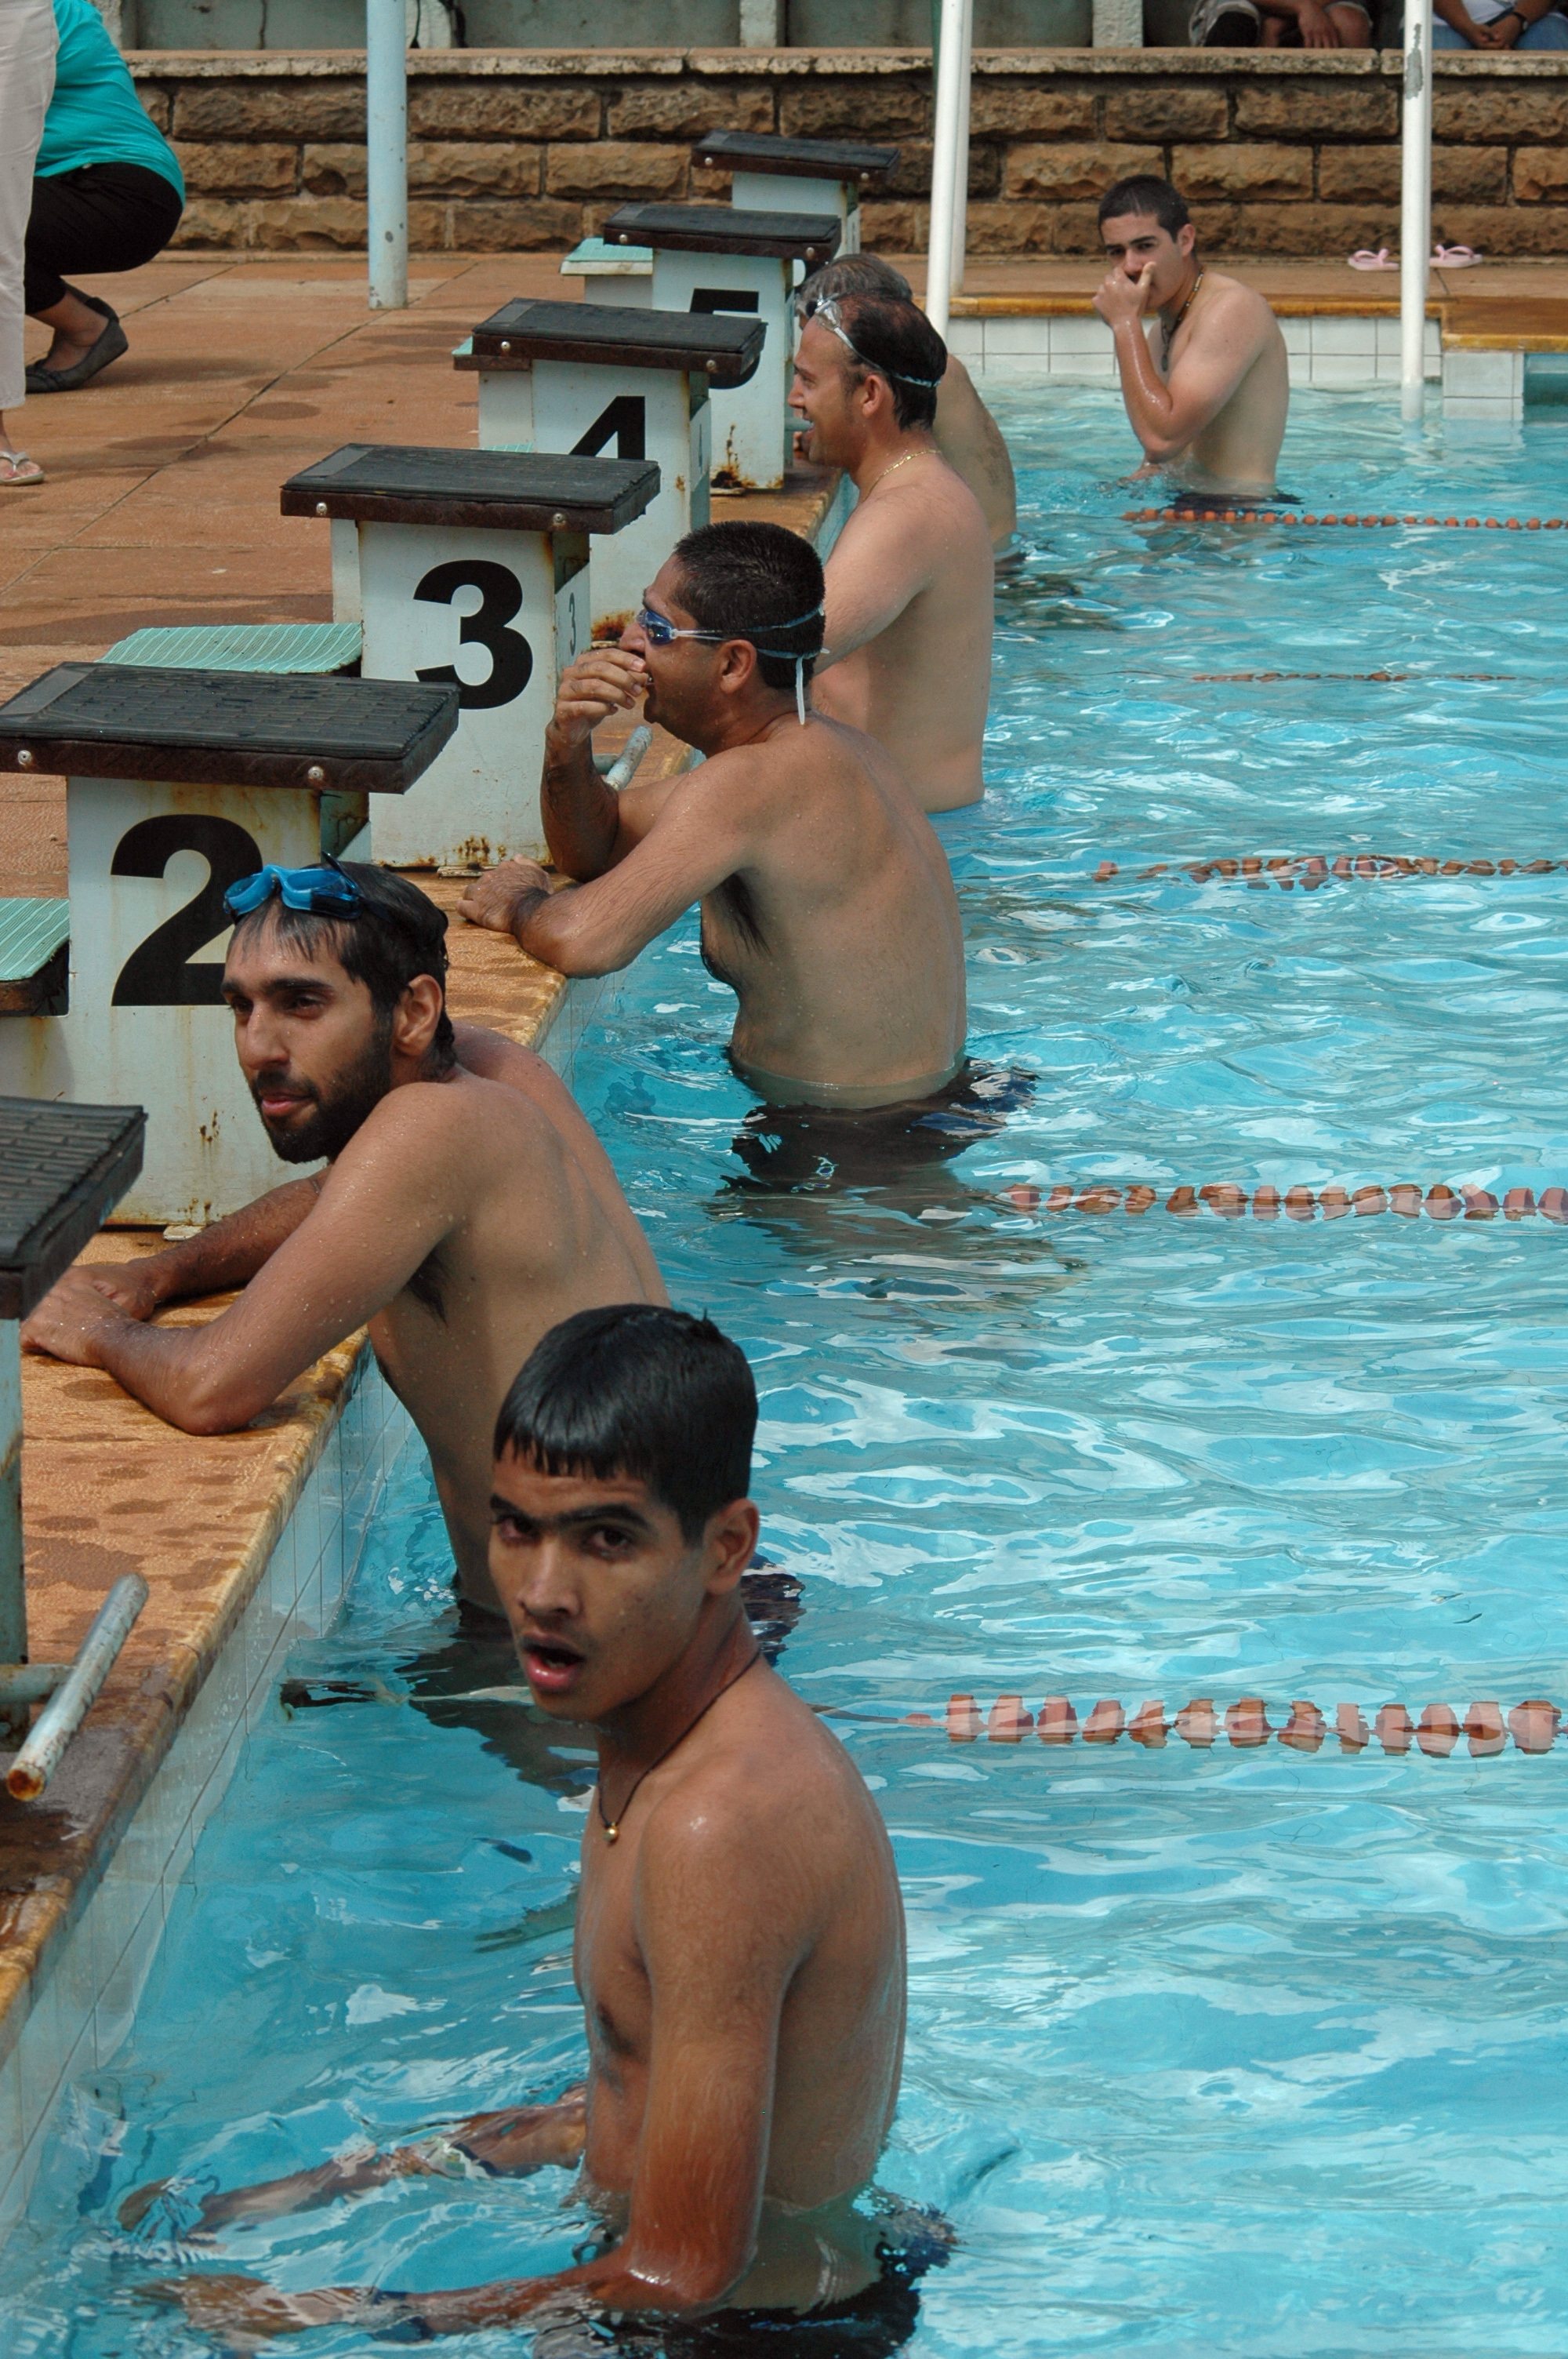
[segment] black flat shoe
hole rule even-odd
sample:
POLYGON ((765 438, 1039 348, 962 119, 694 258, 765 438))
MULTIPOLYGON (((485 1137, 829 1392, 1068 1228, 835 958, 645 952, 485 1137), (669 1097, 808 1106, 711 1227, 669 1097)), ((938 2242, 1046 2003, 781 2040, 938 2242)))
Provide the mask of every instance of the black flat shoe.
POLYGON ((117 315, 104 306, 94 303, 93 308, 104 310, 107 323, 97 341, 78 363, 62 369, 52 369, 42 362, 33 364, 26 370, 26 390, 28 395, 52 393, 81 388, 128 350, 128 341, 117 315))

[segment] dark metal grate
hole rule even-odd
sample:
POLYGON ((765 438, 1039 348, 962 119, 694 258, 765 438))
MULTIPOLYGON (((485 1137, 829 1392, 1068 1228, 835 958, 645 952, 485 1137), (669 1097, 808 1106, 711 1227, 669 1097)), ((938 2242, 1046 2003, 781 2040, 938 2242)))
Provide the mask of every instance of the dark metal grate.
POLYGON ((0 1097, 0 1317, 22 1317, 60 1275, 140 1171, 146 1116, 141 1108, 69 1104, 0 1097))
POLYGON ((861 181, 884 179, 896 168, 900 155, 899 147, 849 141, 796 138, 719 129, 693 143, 693 161, 785 176, 861 181))
POLYGON ((55 739, 226 751, 400 761, 442 712, 450 692, 419 683, 102 664, 59 666, 0 708, 0 743, 55 739))
POLYGON ((764 257, 795 258, 815 263, 827 262, 838 250, 842 227, 835 216, 724 207, 644 204, 622 206, 605 222, 601 234, 607 245, 635 244, 666 249, 764 257))
POLYGON ((351 445, 289 479, 284 489, 290 494, 352 495, 546 509, 561 514, 561 529, 594 529, 594 518, 626 508, 625 522, 639 513, 657 488, 656 471, 644 462, 492 450, 351 445), (654 477, 653 490, 643 495, 648 477, 654 477))

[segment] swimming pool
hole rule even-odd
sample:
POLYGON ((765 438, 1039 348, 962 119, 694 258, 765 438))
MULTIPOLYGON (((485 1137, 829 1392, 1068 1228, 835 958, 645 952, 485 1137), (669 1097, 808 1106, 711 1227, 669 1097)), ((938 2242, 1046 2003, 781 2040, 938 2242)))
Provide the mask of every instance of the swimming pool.
MULTIPOLYGON (((1544 1220, 1185 1218, 1162 1209, 1179 1186, 1543 1188, 1568 1176, 1553 1038, 1568 949, 1564 872, 1274 884, 1137 874, 1154 864, 1350 853, 1484 862, 1566 857, 1560 537, 1201 530, 1123 524, 1126 433, 1114 396, 1065 387, 997 401, 1021 465, 1030 567, 1003 597, 987 804, 942 822, 966 903, 975 1055, 1035 1076, 1033 1103, 951 1158, 859 1192, 756 1188, 729 1144, 751 1101, 719 1061, 732 1001, 700 968, 691 927, 643 958, 600 1024, 577 1079, 685 1306, 708 1309, 746 1344, 762 1387, 764 1543, 808 1585, 783 1663, 808 1699, 876 1717, 835 1722, 881 1797, 912 1913, 912 2047, 885 2184, 947 2211, 961 2244, 924 2288, 917 2354, 1456 2350, 1558 2354, 1568 2332, 1562 1759, 1266 1747, 959 1745, 900 1716, 941 1713, 948 1692, 1162 1700, 1378 1705, 1563 1693, 1561 1439, 1568 1374, 1563 1230, 1544 1220), (1157 1190, 1147 1213, 1028 1212, 1006 1194, 1067 1182, 1157 1190), (1267 671, 1415 674, 1388 680, 1215 680, 1267 671)), ((120 2235, 110 2206, 145 2180, 183 2166, 200 2191, 564 2085, 583 2054, 568 1961, 573 1858, 590 1765, 541 1747, 503 1657, 442 1647, 443 1547, 424 1475, 400 1468, 341 1630, 293 1661, 287 1698, 200 1846, 136 2029, 111 2072, 75 2092, 9 2264, 4 2359, 196 2352, 200 2340, 129 2297, 172 2247, 120 2235)), ((564 2263, 581 2227, 550 2173, 523 2187, 427 2181, 223 2238, 221 2262, 296 2285, 347 2279, 419 2287, 564 2263)), ((1553 513, 1568 424, 1400 439, 1388 397, 1296 397, 1283 480, 1312 506, 1553 513)), ((321 2332, 302 2352, 363 2353, 362 2335, 321 2332)))

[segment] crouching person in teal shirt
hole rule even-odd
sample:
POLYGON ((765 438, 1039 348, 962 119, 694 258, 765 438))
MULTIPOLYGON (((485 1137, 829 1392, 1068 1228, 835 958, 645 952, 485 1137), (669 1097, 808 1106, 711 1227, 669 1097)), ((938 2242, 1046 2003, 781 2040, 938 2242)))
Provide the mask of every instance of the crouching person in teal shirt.
POLYGON ((145 113, 124 60, 113 44, 92 0, 53 0, 59 39, 55 85, 36 163, 25 255, 25 304, 28 314, 53 328, 55 339, 46 358, 27 367, 28 395, 77 389, 127 350, 127 338, 112 307, 68 284, 63 272, 110 273, 135 268, 161 252, 178 227, 186 198, 174 151, 145 113))

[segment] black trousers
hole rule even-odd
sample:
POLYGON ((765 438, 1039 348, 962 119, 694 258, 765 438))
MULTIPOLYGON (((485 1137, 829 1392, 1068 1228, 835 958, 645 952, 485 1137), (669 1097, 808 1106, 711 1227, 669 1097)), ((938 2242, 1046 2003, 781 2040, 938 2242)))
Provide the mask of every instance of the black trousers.
POLYGON ((25 250, 25 309, 30 315, 54 308, 67 292, 63 273, 113 273, 135 268, 160 253, 178 227, 183 208, 176 189, 160 173, 136 164, 100 163, 35 179, 25 250))

